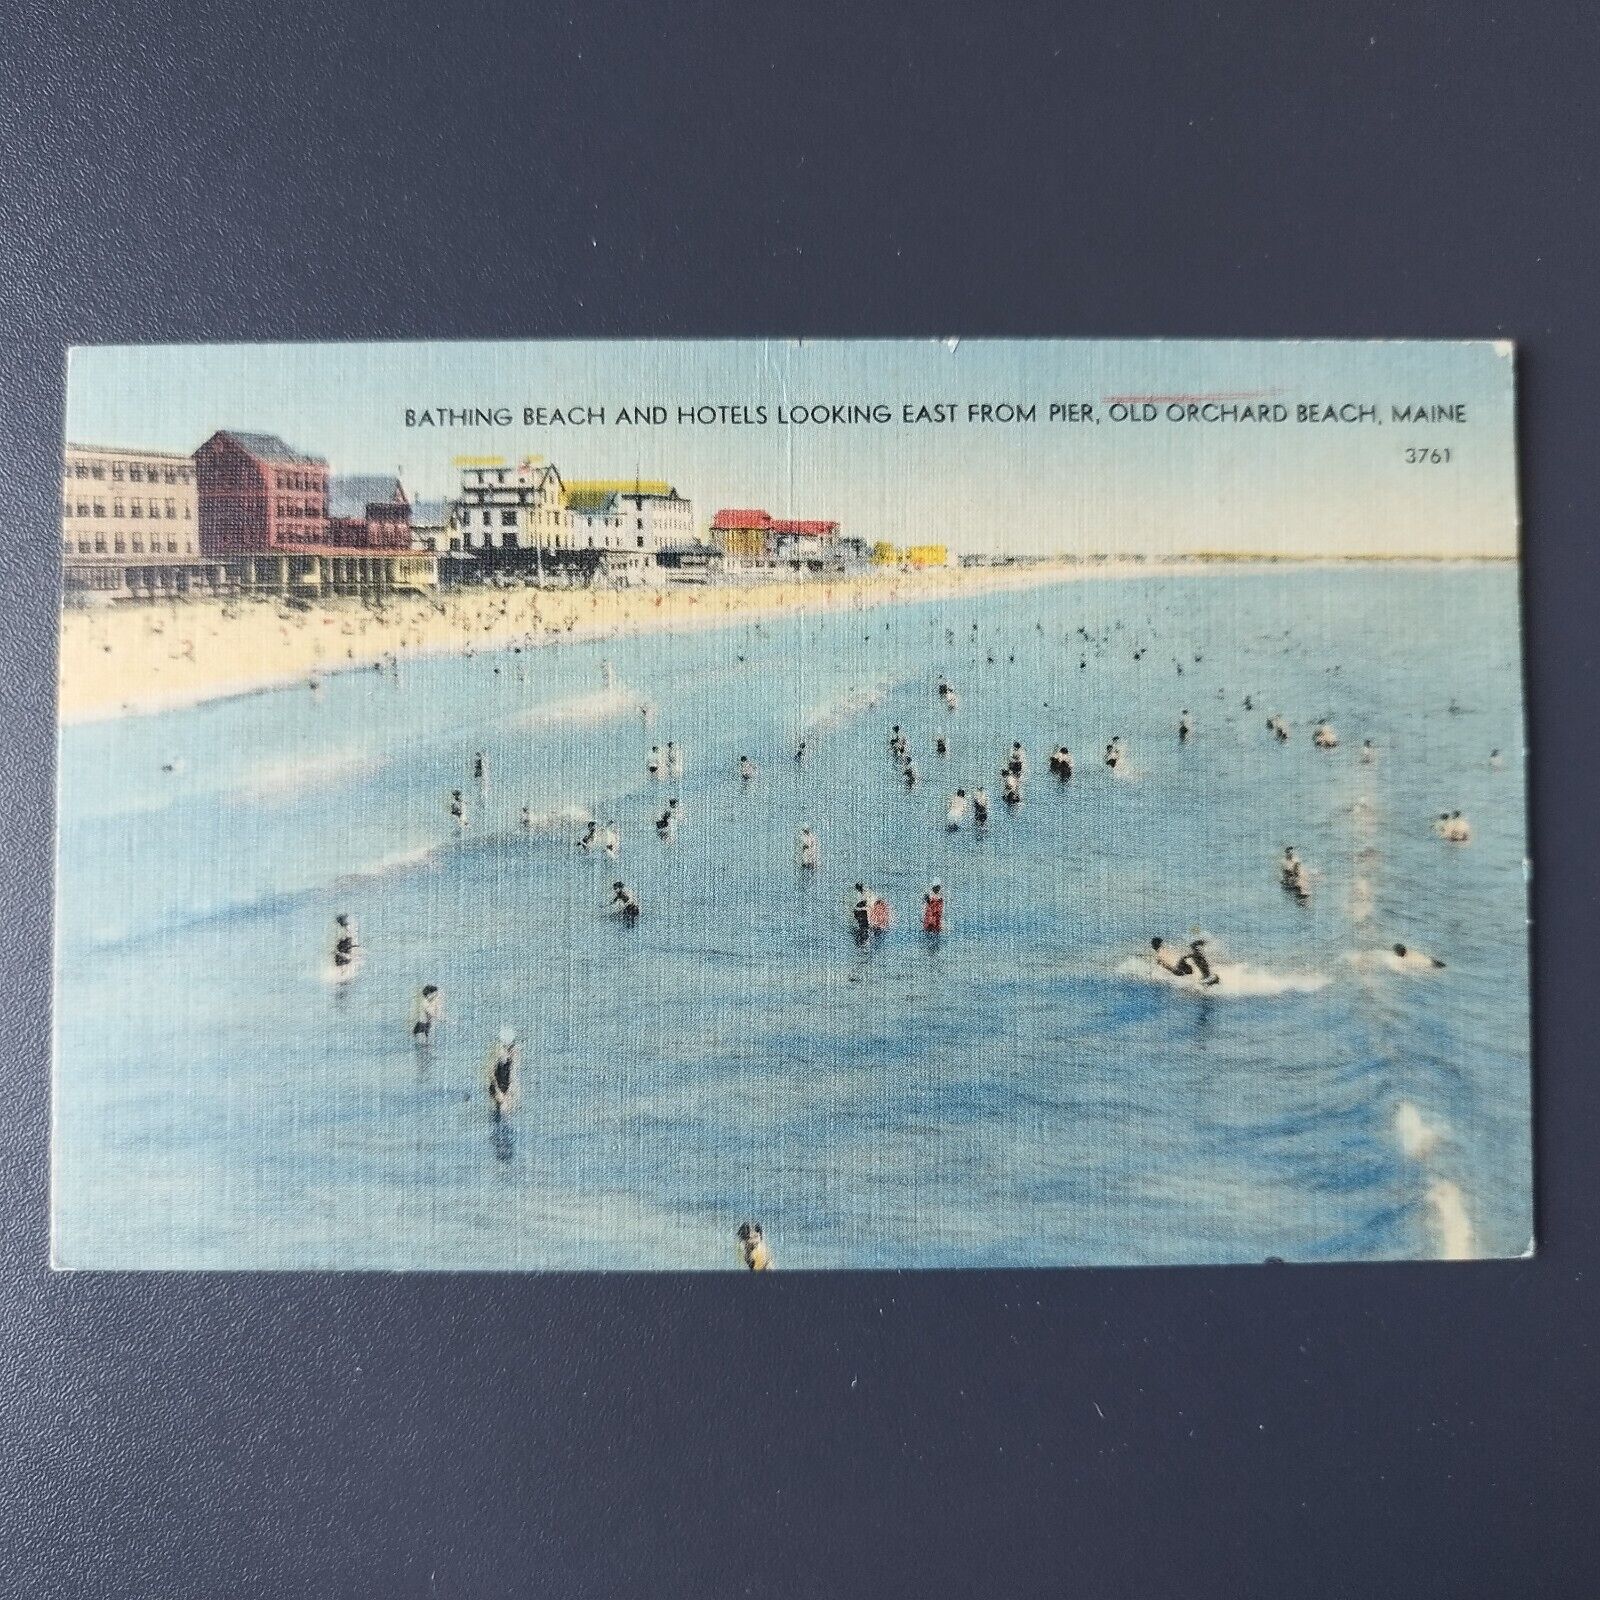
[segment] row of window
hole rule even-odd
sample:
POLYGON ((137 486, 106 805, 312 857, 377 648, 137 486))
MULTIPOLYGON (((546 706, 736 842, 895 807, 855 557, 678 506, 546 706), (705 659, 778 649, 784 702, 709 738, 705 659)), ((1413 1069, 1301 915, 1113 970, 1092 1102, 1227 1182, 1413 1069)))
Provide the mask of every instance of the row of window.
MULTIPOLYGON (((112 462, 109 472, 110 481, 183 483, 188 484, 191 475, 190 468, 184 467, 159 469, 153 466, 128 465, 118 462, 112 462)), ((80 479, 104 480, 108 475, 103 464, 76 463, 68 463, 67 475, 80 479)))
POLYGON ((275 486, 281 490, 316 491, 323 487, 323 479, 321 475, 278 470, 275 474, 275 486))
MULTIPOLYGON (((63 551, 67 554, 74 554, 74 545, 77 554, 121 554, 128 553, 129 542, 119 536, 110 542, 111 548, 108 553, 108 541, 103 535, 91 539, 63 540, 63 551)), ((150 554, 180 554, 180 542, 170 538, 164 541, 152 537, 148 542, 148 549, 150 554)), ((131 552, 137 554, 145 554, 146 542, 138 536, 131 538, 131 552)), ((183 541, 182 553, 193 554, 194 548, 192 541, 183 541)))
POLYGON ((276 505, 276 513, 279 518, 315 518, 327 515, 326 505, 314 502, 302 503, 279 500, 276 505))
MULTIPOLYGON (((155 500, 149 501, 147 513, 144 502, 133 501, 126 504, 119 500, 112 503, 110 515, 115 518, 130 517, 136 519, 146 517, 158 520, 164 515, 167 520, 176 520, 178 515, 176 501, 165 501, 164 512, 155 500)), ((105 517, 108 512, 104 501, 86 502, 63 502, 63 516, 71 518, 105 517)), ((185 520, 193 520, 193 508, 186 503, 182 512, 185 520)))

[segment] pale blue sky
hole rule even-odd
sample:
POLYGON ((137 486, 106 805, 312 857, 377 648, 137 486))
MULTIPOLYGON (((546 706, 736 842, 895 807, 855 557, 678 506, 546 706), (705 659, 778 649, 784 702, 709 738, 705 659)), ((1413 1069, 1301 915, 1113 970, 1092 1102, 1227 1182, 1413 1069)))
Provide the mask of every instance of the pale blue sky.
POLYGON ((1424 342, 990 341, 770 341, 405 343, 332 345, 89 347, 71 354, 66 437, 81 442, 190 450, 220 427, 272 432, 345 472, 400 471, 415 494, 450 493, 455 455, 544 456, 570 478, 667 478, 694 500, 702 525, 721 506, 763 506, 781 515, 836 519, 861 537, 997 552, 1247 550, 1275 552, 1513 554, 1517 547, 1512 358, 1503 344, 1424 342), (1221 396, 1285 403, 1376 403, 1382 424, 1111 422, 1105 408, 1115 396, 1221 396), (767 406, 766 426, 617 426, 619 407, 656 403, 767 406), (883 426, 779 426, 778 405, 888 403, 897 420, 883 426), (518 422, 510 428, 407 429, 406 408, 511 406, 518 422), (605 425, 523 428, 523 406, 605 406, 605 425), (1391 404, 1465 404, 1466 424, 1396 425, 1391 404), (1030 424, 970 423, 969 403, 1034 402, 1041 420, 1030 424), (956 423, 907 426, 897 419, 905 402, 956 403, 956 423), (1092 402, 1099 424, 1047 421, 1050 402, 1092 402), (1449 447, 1449 464, 1408 464, 1407 446, 1449 447))

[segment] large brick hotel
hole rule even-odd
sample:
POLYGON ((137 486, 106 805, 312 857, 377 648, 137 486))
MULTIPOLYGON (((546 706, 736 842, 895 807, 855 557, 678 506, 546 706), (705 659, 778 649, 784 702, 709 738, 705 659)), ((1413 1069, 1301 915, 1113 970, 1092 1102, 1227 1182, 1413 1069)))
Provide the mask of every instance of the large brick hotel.
POLYGON ((63 553, 65 594, 74 599, 152 597, 189 593, 283 595, 366 594, 431 588, 437 581, 437 558, 414 541, 409 497, 394 477, 330 477, 326 460, 297 451, 273 435, 223 430, 206 440, 191 456, 68 443, 63 468, 63 553))

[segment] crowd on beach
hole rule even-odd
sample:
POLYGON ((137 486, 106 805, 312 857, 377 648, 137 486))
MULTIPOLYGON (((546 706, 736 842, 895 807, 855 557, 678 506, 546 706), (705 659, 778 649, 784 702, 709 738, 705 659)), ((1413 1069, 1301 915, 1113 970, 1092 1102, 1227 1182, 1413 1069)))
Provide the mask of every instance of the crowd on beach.
POLYGON ((935 569, 913 573, 886 570, 800 582, 690 584, 659 588, 550 588, 472 584, 427 591, 393 591, 361 597, 274 597, 193 598, 64 611, 61 634, 60 711, 64 721, 160 709, 370 666, 392 656, 456 653, 650 631, 722 626, 745 618, 807 610, 820 611, 959 595, 1038 583, 1050 575, 1037 569, 935 569))

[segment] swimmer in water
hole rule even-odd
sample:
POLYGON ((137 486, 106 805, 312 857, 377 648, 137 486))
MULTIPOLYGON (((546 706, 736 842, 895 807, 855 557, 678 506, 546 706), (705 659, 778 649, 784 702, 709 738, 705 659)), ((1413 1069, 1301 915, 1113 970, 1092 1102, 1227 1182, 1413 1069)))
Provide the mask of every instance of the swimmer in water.
POLYGON ((411 1015, 411 1034, 414 1040, 424 1044, 430 1042, 433 1026, 440 1020, 442 1013, 442 995, 437 985, 427 983, 420 990, 413 1004, 411 1015))
POLYGON ((1016 772, 1008 769, 1002 775, 1002 799, 1005 804, 1014 807, 1020 804, 1022 800, 1021 780, 1016 772))
POLYGON ((448 805, 448 813, 458 831, 465 831, 467 825, 466 810, 462 792, 458 789, 452 791, 448 805))
POLYGON ((580 848, 587 852, 591 852, 599 842, 597 823, 592 819, 587 822, 585 831, 578 843, 580 848))
POLYGON ((1201 986, 1215 986, 1221 981, 1212 971, 1203 952, 1203 940, 1194 940, 1186 950, 1170 945, 1160 937, 1152 937, 1150 942, 1154 960, 1162 969, 1177 977, 1197 977, 1201 986))
POLYGON ((760 1224, 745 1222, 738 1227, 737 1234, 739 1256, 744 1266, 751 1271, 767 1271, 773 1268, 772 1254, 764 1239, 760 1224))
POLYGON ((935 935, 942 933, 942 927, 945 903, 941 883, 935 882, 923 896, 922 928, 925 933, 935 935))
POLYGON ((515 1102, 516 1086, 515 1081, 519 1050, 514 1030, 507 1027, 501 1029, 489 1054, 488 1071, 488 1091, 497 1117, 508 1116, 515 1102))
POLYGON ((757 775, 758 768, 747 755, 740 755, 738 765, 739 774, 742 784, 749 785, 757 775))
POLYGON ((658 836, 663 842, 671 842, 674 836, 678 813, 678 800, 674 798, 669 801, 667 808, 657 819, 655 825, 658 836))
POLYGON ((1303 902, 1309 898, 1310 890, 1308 868, 1290 845, 1285 850, 1280 866, 1280 880, 1282 887, 1303 902))
POLYGON ((662 758, 659 746, 652 745, 646 763, 647 775, 653 779, 661 777, 662 768, 662 758))
POLYGON ((965 817, 968 805, 966 790, 958 788, 950 799, 947 809, 947 832, 957 832, 965 817))
POLYGON ((1500 751, 1497 747, 1490 752, 1489 765, 1491 770, 1499 771, 1504 769, 1505 763, 1500 751))
POLYGON ((630 924, 637 921, 640 915, 640 905, 636 897, 622 880, 616 880, 612 887, 612 895, 607 908, 611 914, 630 924))
POLYGON ((332 964, 336 971, 348 975, 361 959, 361 950, 353 918, 346 914, 340 914, 335 917, 335 926, 332 953, 332 964))
POLYGON ((1319 749, 1328 750, 1336 748, 1339 742, 1336 732, 1326 718, 1317 723, 1313 731, 1312 740, 1314 746, 1319 749))
POLYGON ((854 896, 851 907, 853 926, 858 941, 865 942, 872 930, 871 914, 875 898, 862 882, 858 881, 854 886, 854 896))
POLYGON ((891 755, 898 759, 906 753, 907 742, 899 725, 895 724, 892 729, 888 744, 891 755))
POLYGON ((1121 762, 1124 754, 1122 747, 1120 736, 1114 736, 1112 740, 1106 747, 1103 759, 1106 767, 1114 772, 1121 762))
POLYGON ((972 799, 974 823, 975 827, 981 830, 986 828, 990 817, 990 802, 986 789, 981 785, 973 791, 972 799))
POLYGON ((682 777, 684 770, 684 761, 681 749, 675 742, 669 741, 666 747, 666 770, 669 776, 676 777, 682 777))
POLYGON ((520 816, 520 829, 525 833, 531 832, 533 824, 531 808, 525 804, 521 807, 520 816))
POLYGON ((802 828, 797 836, 796 847, 797 862, 800 868, 809 871, 816 870, 820 864, 820 850, 819 841, 811 828, 808 824, 802 828))
POLYGON ((1445 968, 1445 962, 1422 952, 1412 949, 1401 943, 1397 943, 1392 946, 1392 953, 1399 963, 1409 969, 1424 970, 1440 970, 1445 968))
POLYGON ((807 752, 807 741, 802 738, 797 745, 794 756, 794 760, 797 765, 803 764, 805 760, 807 752))
POLYGON ((473 763, 473 777, 475 782, 481 786, 487 782, 487 761, 484 752, 478 751, 475 755, 473 763))
POLYGON ((1006 771, 1016 776, 1019 781, 1026 775, 1026 758, 1024 749, 1020 742, 1014 742, 1007 760, 1006 771))
POLYGON ((1472 832, 1470 825, 1459 811, 1454 811, 1443 819, 1442 837, 1448 842, 1465 844, 1471 842, 1472 832))
POLYGON ((918 775, 914 762, 907 758, 903 767, 903 782, 906 789, 914 789, 918 780, 918 775))
POLYGON ((608 821, 602 835, 604 851, 608 858, 616 860, 620 853, 620 833, 614 821, 608 821))
POLYGON ((936 756, 940 757, 944 757, 948 756, 948 743, 946 737, 942 734, 936 735, 934 746, 936 756))
POLYGON ((1182 710, 1178 725, 1178 736, 1181 743, 1187 743, 1191 737, 1193 729, 1190 714, 1187 710, 1182 710))
POLYGON ((1360 755, 1361 764, 1368 765, 1374 764, 1376 757, 1376 750, 1372 740, 1368 739, 1363 741, 1360 755))

